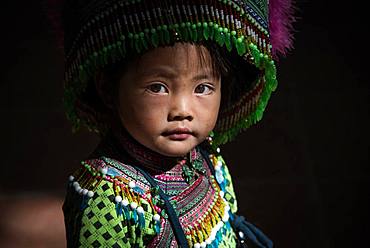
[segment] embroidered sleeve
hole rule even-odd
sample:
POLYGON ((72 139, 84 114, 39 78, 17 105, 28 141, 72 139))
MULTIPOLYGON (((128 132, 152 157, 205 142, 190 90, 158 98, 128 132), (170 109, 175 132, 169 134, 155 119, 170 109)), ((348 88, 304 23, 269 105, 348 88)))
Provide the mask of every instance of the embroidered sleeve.
POLYGON ((118 175, 113 168, 105 167, 102 163, 98 168, 90 164, 83 162, 83 166, 70 178, 69 187, 63 208, 65 219, 68 247, 142 247, 150 241, 159 232, 161 221, 159 216, 156 212, 150 192, 145 191, 145 188, 139 186, 133 181, 126 180, 122 175, 118 175))
POLYGON ((227 166, 221 155, 213 155, 213 157, 212 158, 215 170, 215 174, 216 180, 220 186, 221 189, 224 193, 224 197, 230 205, 230 209, 232 213, 236 213, 237 211, 237 202, 236 197, 233 186, 232 179, 227 166))

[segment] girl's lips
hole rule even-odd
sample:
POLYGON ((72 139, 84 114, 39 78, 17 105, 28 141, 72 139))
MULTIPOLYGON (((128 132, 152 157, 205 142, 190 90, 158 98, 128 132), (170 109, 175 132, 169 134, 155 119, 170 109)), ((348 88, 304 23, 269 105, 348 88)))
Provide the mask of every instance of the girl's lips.
POLYGON ((186 133, 176 133, 172 134, 167 136, 167 137, 172 140, 175 140, 180 141, 188 139, 191 135, 192 134, 186 133))
POLYGON ((163 133, 163 136, 165 136, 172 140, 177 140, 179 141, 188 139, 189 137, 193 135, 193 132, 186 128, 175 128, 177 129, 170 130, 163 133))

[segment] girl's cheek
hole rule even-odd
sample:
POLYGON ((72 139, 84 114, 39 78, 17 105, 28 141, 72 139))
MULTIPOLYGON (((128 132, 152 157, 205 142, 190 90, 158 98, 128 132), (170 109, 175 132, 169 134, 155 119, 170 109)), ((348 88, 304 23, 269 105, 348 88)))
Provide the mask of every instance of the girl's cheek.
POLYGON ((132 108, 136 110, 134 111, 139 114, 151 115, 155 115, 161 113, 165 111, 166 107, 167 100, 163 97, 151 96, 148 97, 136 98, 133 104, 132 102, 132 108))
POLYGON ((153 109, 162 107, 167 104, 168 100, 168 97, 165 95, 155 95, 148 93, 145 94, 147 95, 142 95, 138 100, 140 101, 140 105, 144 107, 153 109))

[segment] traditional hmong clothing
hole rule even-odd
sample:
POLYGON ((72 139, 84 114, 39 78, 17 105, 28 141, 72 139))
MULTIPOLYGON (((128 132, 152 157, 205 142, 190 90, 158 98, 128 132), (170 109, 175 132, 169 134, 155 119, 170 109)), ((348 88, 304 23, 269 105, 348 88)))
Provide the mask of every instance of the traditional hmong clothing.
MULTIPOLYGON (((80 166, 70 178, 67 196, 63 207, 67 231, 68 245, 73 247, 178 247, 161 198, 142 173, 141 169, 145 168, 145 164, 130 164, 143 157, 132 158, 124 149, 121 154, 117 154, 117 147, 111 147, 115 142, 110 139, 103 142, 92 157, 83 161, 80 166)), ((208 154, 201 145, 191 151, 191 159, 200 163, 192 178, 187 181, 184 177, 183 167, 188 165, 180 163, 176 164, 175 159, 163 158, 169 164, 174 161, 174 166, 169 170, 159 173, 152 168, 148 168, 157 184, 167 195, 177 214, 190 246, 200 247, 207 244, 211 247, 236 247, 236 235, 230 225, 230 215, 237 212, 237 204, 231 179, 228 169, 221 156, 216 154, 208 154)), ((146 149, 135 142, 128 143, 126 138, 124 145, 129 145, 136 156, 141 155, 146 149)), ((155 157, 147 157, 146 162, 160 161, 160 154, 155 157)))

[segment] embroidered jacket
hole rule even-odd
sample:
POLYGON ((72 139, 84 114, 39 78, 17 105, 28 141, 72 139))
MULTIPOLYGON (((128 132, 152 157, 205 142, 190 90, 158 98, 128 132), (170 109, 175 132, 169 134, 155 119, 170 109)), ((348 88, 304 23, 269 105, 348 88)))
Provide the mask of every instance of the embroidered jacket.
MULTIPOLYGON (((158 189, 152 187, 136 167, 109 157, 102 156, 98 158, 82 161, 81 165, 69 179, 67 194, 63 208, 66 226, 68 247, 178 247, 177 243, 161 198, 157 194, 158 189)), ((167 172, 153 176, 158 185, 168 196, 178 216, 190 247, 236 247, 236 236, 230 225, 230 215, 237 212, 237 204, 231 178, 227 166, 220 155, 210 154, 209 156, 214 174, 198 149, 193 149, 191 157, 201 159, 204 173, 195 172, 194 180, 186 181, 183 177, 183 171, 180 163, 167 172)))

